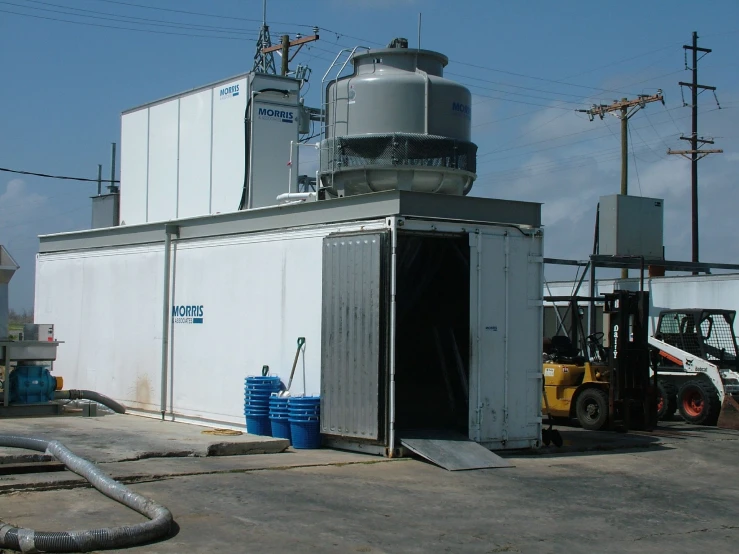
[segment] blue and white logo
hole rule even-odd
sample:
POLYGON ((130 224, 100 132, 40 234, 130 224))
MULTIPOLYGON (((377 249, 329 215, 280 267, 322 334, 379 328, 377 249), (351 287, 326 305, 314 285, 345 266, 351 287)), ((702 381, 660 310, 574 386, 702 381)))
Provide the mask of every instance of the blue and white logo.
POLYGON ((292 123, 295 121, 295 117, 294 112, 287 110, 276 109, 266 108, 258 108, 258 118, 260 119, 274 121, 280 121, 286 123, 292 123))
POLYGON ((231 85, 223 88, 219 90, 219 96, 221 100, 233 97, 238 96, 240 92, 239 88, 240 84, 231 85))
POLYGON ((471 108, 469 105, 459 102, 452 102, 452 111, 465 117, 469 119, 471 118, 471 108))
POLYGON ((186 324, 203 324, 204 320, 204 309, 203 305, 178 305, 172 307, 172 313, 173 323, 186 324))

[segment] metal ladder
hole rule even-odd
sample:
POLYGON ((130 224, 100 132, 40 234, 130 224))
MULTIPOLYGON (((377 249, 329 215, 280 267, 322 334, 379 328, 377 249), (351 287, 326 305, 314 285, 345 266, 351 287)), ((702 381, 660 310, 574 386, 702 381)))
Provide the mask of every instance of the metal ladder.
MULTIPOLYGON (((318 192, 321 188, 320 173, 323 167, 323 157, 331 153, 331 161, 330 170, 331 178, 330 182, 332 186, 336 165, 337 144, 336 140, 332 140, 331 145, 325 140, 328 136, 330 128, 331 133, 331 137, 335 139, 336 121, 336 108, 338 93, 338 86, 334 86, 331 99, 324 93, 321 109, 321 139, 319 151, 319 179, 316 185, 318 192), (332 123, 329 125, 327 121, 328 108, 332 108, 332 123)), ((321 90, 325 92, 327 78, 330 82, 334 81, 337 82, 347 65, 353 58, 357 50, 369 50, 369 47, 363 46, 356 46, 351 49, 347 48, 340 51, 336 56, 328 69, 324 75, 321 82, 321 90), (337 67, 338 71, 334 71, 337 67)))

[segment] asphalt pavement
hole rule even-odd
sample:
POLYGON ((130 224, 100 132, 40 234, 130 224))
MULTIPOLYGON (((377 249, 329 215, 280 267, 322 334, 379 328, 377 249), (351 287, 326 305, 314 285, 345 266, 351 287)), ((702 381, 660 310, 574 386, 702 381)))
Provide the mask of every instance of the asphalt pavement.
MULTIPOLYGON (((739 479, 735 478, 739 449, 739 433, 672 423, 653 432, 611 436, 607 449, 592 448, 592 433, 565 427, 566 449, 506 454, 514 468, 450 472, 416 459, 386 460, 382 458, 327 450, 287 451, 278 454, 205 458, 158 458, 101 464, 108 472, 129 483, 132 488, 170 507, 178 525, 169 539, 126 551, 147 553, 216 552, 409 552, 461 552, 480 553, 503 552, 569 553, 590 552, 733 552, 739 535, 739 479), (579 442, 588 446, 576 451, 579 442)), ((0 516, 4 522, 45 530, 66 530, 140 522, 143 518, 78 482, 43 483, 40 475, 14 476, 16 485, 2 488, 8 477, 0 477, 0 516)), ((50 478, 62 480, 67 472, 57 472, 50 478)))

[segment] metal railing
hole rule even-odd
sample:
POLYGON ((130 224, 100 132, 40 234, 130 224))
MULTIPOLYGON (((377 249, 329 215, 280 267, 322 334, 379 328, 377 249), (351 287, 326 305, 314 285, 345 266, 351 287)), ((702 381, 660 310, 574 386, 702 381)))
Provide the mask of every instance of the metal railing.
MULTIPOLYGON (((329 152, 324 150, 330 148, 334 150, 328 160, 336 160, 336 151, 337 145, 336 141, 326 141, 330 132, 331 136, 335 137, 337 119, 336 108, 338 97, 338 86, 334 86, 330 99, 326 87, 326 81, 337 83, 347 65, 353 58, 357 50, 370 50, 365 46, 356 46, 351 49, 342 49, 336 56, 323 77, 321 83, 323 98, 321 110, 321 138, 319 150, 319 157, 317 189, 321 189, 320 177, 323 172, 323 164, 324 156, 329 152), (330 110, 332 115, 330 124, 328 116, 330 110), (334 71, 336 67, 339 71, 334 71)), ((333 161, 330 170, 332 184, 336 165, 333 161)), ((347 104, 347 117, 345 122, 348 126, 348 101, 347 104)))

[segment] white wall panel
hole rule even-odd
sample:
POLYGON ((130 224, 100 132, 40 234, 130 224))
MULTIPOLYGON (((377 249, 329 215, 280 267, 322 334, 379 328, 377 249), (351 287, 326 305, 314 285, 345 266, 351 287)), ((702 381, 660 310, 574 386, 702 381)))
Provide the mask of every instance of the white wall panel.
POLYGON ((121 168, 120 172, 121 186, 120 211, 120 222, 129 225, 147 222, 147 192, 148 174, 147 170, 148 158, 148 109, 144 109, 123 115, 121 119, 121 168))
POLYGON ((179 99, 175 99, 171 101, 156 105, 150 108, 149 132, 148 221, 153 222, 177 218, 178 141, 178 121, 179 99))
POLYGON ((53 373, 63 377, 67 389, 91 389, 107 395, 130 407, 144 410, 159 411, 160 391, 161 318, 163 253, 160 248, 142 247, 90 252, 38 256, 36 276, 35 322, 54 322, 56 335, 61 342, 53 373))
POLYGON ((237 211, 242 192, 244 180, 244 160, 245 144, 244 119, 246 104, 248 99, 246 78, 220 85, 213 89, 213 129, 211 213, 223 213, 237 211), (238 94, 234 96, 233 92, 221 95, 221 89, 232 89, 238 85, 238 94))
POLYGON ((182 97, 180 101, 179 173, 178 218, 209 214, 211 157, 211 125, 212 89, 182 97))
MULTIPOLYGON (((320 374, 321 262, 323 237, 333 232, 357 230, 357 223, 180 242, 172 250, 172 301, 174 306, 203 306, 202 323, 184 323, 173 317, 170 333, 170 378, 167 398, 176 418, 198 418, 234 424, 243 424, 243 385, 245 376, 259 374, 264 364, 287 382, 299 335, 308 341, 297 367, 292 389, 296 393, 320 394, 320 374)), ((97 390, 131 407, 158 413, 160 409, 161 330, 163 246, 114 248, 41 255, 37 259, 35 321, 54 323, 57 336, 63 341, 54 373, 65 378, 65 387, 97 390)), ((384 227, 384 221, 360 223, 365 230, 384 227)))
POLYGON ((203 324, 173 323, 173 344, 174 404, 176 412, 198 418, 243 423, 244 377, 259 374, 263 365, 268 365, 272 374, 279 375, 287 383, 298 336, 306 337, 305 358, 301 357, 293 383, 293 392, 320 394, 320 337, 321 295, 315 284, 320 282, 323 232, 302 231, 273 235, 178 245, 176 257, 177 275, 174 286, 174 305, 203 306, 203 324))
MULTIPOLYGON (((651 278, 645 277, 645 290, 650 291, 650 333, 656 324, 660 311, 664 309, 699 308, 729 309, 739 311, 739 273, 728 275, 700 276, 682 276, 651 278)), ((613 292, 616 288, 639 291, 639 279, 632 279, 620 283, 614 280, 606 279, 597 282, 596 293, 600 295, 613 292)), ((544 290, 546 295, 559 296, 570 296, 574 282, 549 282, 549 288, 544 290)), ((589 296, 589 285, 586 279, 578 293, 582 296, 589 296)), ((735 331, 739 332, 739 318, 735 323, 735 331)))

